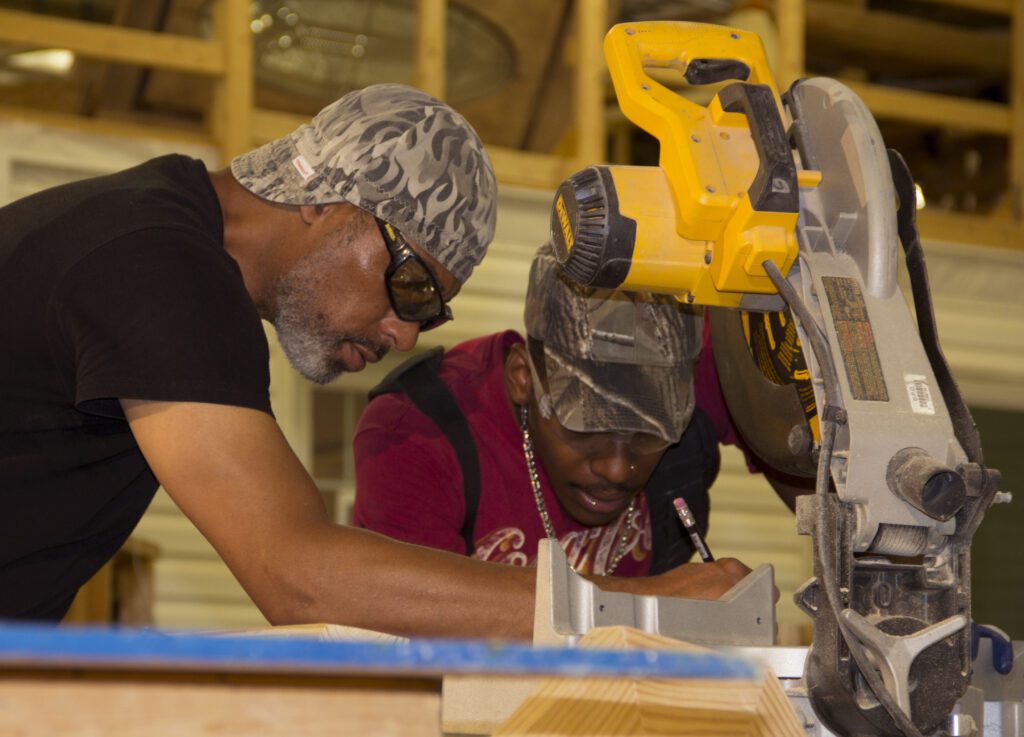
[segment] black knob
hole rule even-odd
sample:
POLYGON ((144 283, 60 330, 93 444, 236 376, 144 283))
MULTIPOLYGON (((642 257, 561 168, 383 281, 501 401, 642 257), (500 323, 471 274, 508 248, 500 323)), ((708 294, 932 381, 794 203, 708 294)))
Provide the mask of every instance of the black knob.
POLYGON ((945 521, 953 517, 963 505, 966 497, 966 484, 961 476, 929 455, 924 449, 909 446, 897 452, 890 460, 887 470, 887 482, 890 489, 914 507, 936 520, 945 521))

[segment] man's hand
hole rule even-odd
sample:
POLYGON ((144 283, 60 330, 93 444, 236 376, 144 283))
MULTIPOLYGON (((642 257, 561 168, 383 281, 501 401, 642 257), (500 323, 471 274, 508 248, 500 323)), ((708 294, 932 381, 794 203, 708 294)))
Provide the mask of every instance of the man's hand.
POLYGON ((702 599, 718 599, 751 572, 750 568, 735 558, 723 558, 707 563, 686 563, 648 580, 659 590, 651 593, 702 599))
POLYGON ((748 574, 752 570, 735 558, 722 558, 709 563, 686 563, 657 576, 630 579, 622 578, 595 578, 595 583, 603 589, 645 595, 670 596, 704 599, 718 599, 748 574))

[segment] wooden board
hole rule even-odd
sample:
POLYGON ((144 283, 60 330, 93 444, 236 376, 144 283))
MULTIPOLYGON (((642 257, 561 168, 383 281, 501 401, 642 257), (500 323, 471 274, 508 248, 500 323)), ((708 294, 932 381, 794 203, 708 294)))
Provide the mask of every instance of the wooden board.
MULTIPOLYGON (((545 679, 501 727, 492 733, 497 737, 525 737, 529 735, 585 735, 602 734, 654 736, 659 735, 734 735, 738 737, 803 737, 804 731, 775 676, 767 668, 759 677, 750 679, 659 679, 615 678, 582 680, 558 677, 545 679)), ((581 639, 580 646, 607 650, 624 649, 671 650, 698 653, 710 651, 669 638, 626 627, 595 628, 581 639)))
POLYGON ((231 683, 195 683, 160 680, 117 679, 85 680, 70 674, 65 678, 5 678, 0 681, 0 733, 22 737, 227 737, 280 737, 372 734, 387 737, 435 737, 440 734, 438 692, 395 689, 393 682, 386 687, 351 686, 336 682, 323 685, 278 685, 231 683))
POLYGON ((286 628, 280 633, 218 635, 140 630, 0 625, 0 734, 23 737, 166 736, 337 735, 341 734, 438 735, 441 729, 441 679, 443 675, 473 675, 486 679, 536 678, 559 674, 582 682, 594 677, 733 679, 754 677, 758 669, 745 659, 715 653, 695 654, 676 651, 640 652, 576 648, 531 648, 520 644, 478 641, 413 640, 396 642, 335 640, 350 630, 328 626, 286 628))
MULTIPOLYGON (((499 735, 658 735, 677 734, 799 737, 805 733, 775 676, 767 670, 739 678, 703 677, 670 679, 625 677, 576 679, 572 678, 502 678, 471 676, 446 676, 443 683, 442 728, 446 734, 499 735)), ((596 628, 580 639, 580 648, 603 651, 632 650, 685 653, 715 657, 715 651, 627 627, 596 628)))

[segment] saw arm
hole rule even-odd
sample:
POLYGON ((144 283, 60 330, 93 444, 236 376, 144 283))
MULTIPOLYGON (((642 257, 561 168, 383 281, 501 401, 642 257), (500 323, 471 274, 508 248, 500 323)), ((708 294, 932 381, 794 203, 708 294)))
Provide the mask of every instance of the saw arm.
MULTIPOLYGON (((590 167, 567 180, 557 193, 552 215, 552 241, 567 274, 581 283, 602 287, 670 292, 682 301, 714 306, 738 322, 739 349, 719 344, 722 330, 715 330, 715 353, 757 365, 749 315, 758 311, 779 312, 775 325, 790 331, 787 353, 801 352, 800 376, 771 374, 765 381, 790 393, 793 415, 737 404, 737 397, 774 397, 776 392, 730 390, 728 383, 769 376, 764 367, 720 370, 733 418, 754 417, 753 426, 739 425, 743 436, 773 435, 765 460, 787 472, 816 476, 816 494, 798 500, 798 529, 814 539, 814 577, 797 593, 797 603, 815 622, 806 675, 811 701, 824 723, 837 734, 919 735, 939 730, 967 687, 970 675, 970 543, 999 483, 998 473, 981 465, 980 444, 967 428, 970 415, 929 335, 923 341, 896 280, 902 240, 916 239, 912 224, 900 218, 890 159, 872 115, 850 90, 833 79, 807 79, 778 95, 757 37, 734 29, 682 22, 651 22, 616 25, 606 37, 605 54, 623 113, 662 142, 659 167, 590 167), (655 82, 645 71, 651 67, 676 69, 691 84, 732 82, 721 88, 705 109, 655 82), (757 426, 766 415, 776 422, 757 426)), ((915 303, 930 310, 919 322, 927 329, 931 304, 915 285, 915 303)))

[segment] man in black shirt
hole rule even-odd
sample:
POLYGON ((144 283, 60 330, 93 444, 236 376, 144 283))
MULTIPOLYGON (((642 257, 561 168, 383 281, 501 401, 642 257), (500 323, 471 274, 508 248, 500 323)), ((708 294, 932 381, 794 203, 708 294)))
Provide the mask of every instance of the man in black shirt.
MULTIPOLYGON (((272 416, 268 396, 267 348, 259 318, 274 323, 287 358, 308 378, 321 383, 375 361, 389 349, 410 350, 420 330, 432 328, 451 316, 448 303, 483 255, 495 228, 495 177, 477 136, 456 112, 423 93, 398 85, 380 85, 348 94, 288 136, 235 159, 229 169, 208 173, 200 163, 179 155, 159 158, 123 172, 47 190, 0 209, 0 465, 0 618, 60 619, 78 588, 118 549, 144 511, 159 483, 206 536, 271 623, 336 622, 400 633, 529 636, 534 582, 531 574, 411 546, 331 523, 312 481, 291 451, 272 416)), ((732 579, 699 566, 650 580, 653 592, 724 591, 732 579)))

